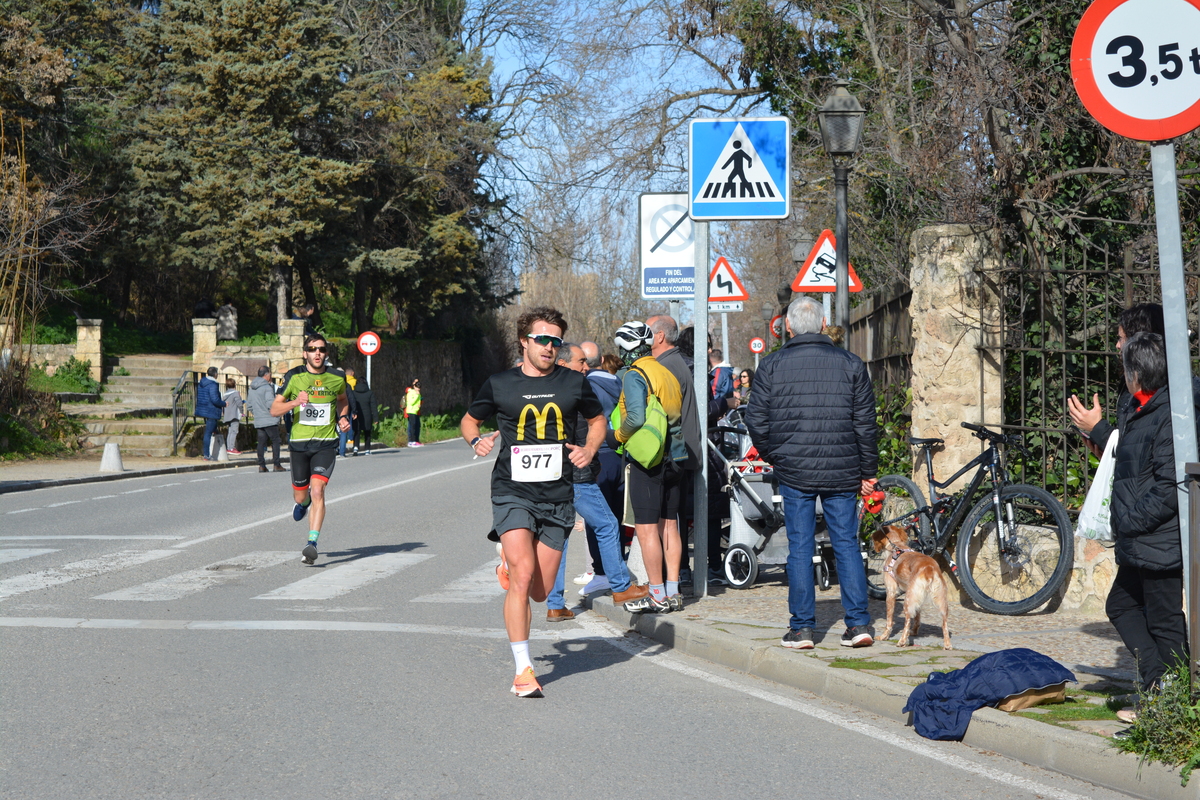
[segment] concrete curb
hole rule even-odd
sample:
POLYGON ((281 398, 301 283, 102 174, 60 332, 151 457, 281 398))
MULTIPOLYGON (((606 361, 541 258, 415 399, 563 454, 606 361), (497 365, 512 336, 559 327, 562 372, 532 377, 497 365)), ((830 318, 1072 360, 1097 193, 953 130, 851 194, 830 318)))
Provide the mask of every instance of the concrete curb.
MULTIPOLYGON (((257 467, 257 461, 236 462, 230 461, 217 463, 202 463, 107 474, 100 474, 70 478, 31 481, 4 486, 0 486, 0 495, 31 490, 82 484, 114 481, 126 479, 249 467, 257 467)), ((400 448, 389 447, 371 451, 373 454, 396 451, 400 448)), ((281 454, 281 463, 290 464, 290 458, 281 454)))
MULTIPOLYGON (((612 621, 680 652, 908 724, 910 715, 903 712, 911 687, 858 670, 833 668, 818 659, 795 653, 774 645, 756 645, 744 639, 673 615, 634 615, 614 606, 610 595, 585 597, 583 604, 612 621)), ((1178 773, 1160 764, 1142 764, 1136 756, 1120 752, 1099 737, 1016 716, 988 707, 975 712, 962 743, 1148 800, 1195 800, 1200 797, 1200 780, 1182 788, 1178 773)))

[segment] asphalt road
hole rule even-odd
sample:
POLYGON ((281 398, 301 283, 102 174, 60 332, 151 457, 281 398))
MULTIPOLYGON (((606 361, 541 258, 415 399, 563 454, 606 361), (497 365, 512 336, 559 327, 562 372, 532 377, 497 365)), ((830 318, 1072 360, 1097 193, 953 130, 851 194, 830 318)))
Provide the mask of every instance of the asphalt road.
MULTIPOLYGON (((445 444, 338 461, 329 492, 330 506, 316 567, 299 563, 308 525, 292 522, 288 476, 245 469, 62 487, 0 496, 0 792, 6 798, 221 798, 654 797, 769 798, 814 794, 825 798, 1115 798, 1121 795, 953 743, 928 742, 898 724, 675 654, 586 613, 575 622, 546 624, 543 606, 535 606, 532 652, 547 698, 520 701, 508 693, 513 671, 489 541, 488 460, 472 460, 467 448, 445 444)), ((583 547, 570 553, 571 576, 583 569, 583 547)))

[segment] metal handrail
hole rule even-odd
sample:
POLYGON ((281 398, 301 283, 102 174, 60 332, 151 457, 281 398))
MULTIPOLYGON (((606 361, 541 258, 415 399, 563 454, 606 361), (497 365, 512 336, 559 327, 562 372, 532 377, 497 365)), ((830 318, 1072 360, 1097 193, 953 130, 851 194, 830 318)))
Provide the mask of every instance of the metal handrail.
POLYGON ((197 374, 191 371, 184 371, 172 392, 172 456, 178 455, 178 446, 186 426, 187 417, 193 416, 195 405, 197 374))

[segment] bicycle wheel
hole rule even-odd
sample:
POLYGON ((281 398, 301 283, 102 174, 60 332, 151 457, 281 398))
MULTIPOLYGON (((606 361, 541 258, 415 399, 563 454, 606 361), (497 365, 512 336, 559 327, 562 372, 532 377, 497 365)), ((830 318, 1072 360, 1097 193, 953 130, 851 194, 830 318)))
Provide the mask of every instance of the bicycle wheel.
POLYGON ((1000 508, 1005 524, 998 527, 992 494, 987 495, 972 508, 958 533, 957 554, 959 579, 968 596, 984 611, 1012 616, 1032 611, 1050 600, 1067 578, 1073 566, 1072 527, 1066 511, 1050 493, 1036 486, 1015 484, 1001 487, 1000 508))
POLYGON ((865 562, 869 596, 882 600, 886 595, 883 573, 887 558, 885 554, 876 551, 872 544, 872 536, 881 525, 900 524, 908 529, 910 541, 916 539, 919 531, 922 538, 928 538, 928 519, 917 511, 928 505, 920 488, 909 478, 899 475, 885 475, 878 479, 876 490, 886 493, 879 513, 872 513, 862 506, 858 529, 860 542, 866 557, 865 562))

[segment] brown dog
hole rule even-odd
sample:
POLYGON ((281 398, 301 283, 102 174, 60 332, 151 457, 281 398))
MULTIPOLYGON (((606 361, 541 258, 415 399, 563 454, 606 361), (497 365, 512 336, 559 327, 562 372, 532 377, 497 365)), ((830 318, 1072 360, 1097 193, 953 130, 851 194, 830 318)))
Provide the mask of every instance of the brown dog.
POLYGON ((871 539, 876 552, 886 551, 888 555, 884 570, 887 609, 885 633, 880 640, 887 640, 892 633, 897 587, 907 592, 904 601, 904 627, 897 645, 903 647, 909 645, 909 639, 919 628, 921 607, 927 598, 933 597, 941 613, 944 650, 952 649, 948 629, 948 611, 947 592, 944 577, 934 558, 908 548, 908 534, 901 525, 891 525, 876 532, 871 539))

